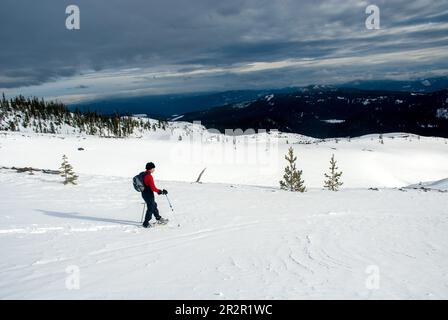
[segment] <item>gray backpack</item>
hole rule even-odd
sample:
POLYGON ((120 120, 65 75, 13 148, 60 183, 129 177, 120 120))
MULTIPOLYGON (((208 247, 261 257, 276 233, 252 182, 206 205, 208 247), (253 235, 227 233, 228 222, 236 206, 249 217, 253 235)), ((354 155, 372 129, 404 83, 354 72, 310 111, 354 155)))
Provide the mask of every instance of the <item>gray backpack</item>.
POLYGON ((146 176, 146 172, 141 172, 133 178, 133 183, 134 189, 138 192, 142 192, 144 191, 146 187, 144 184, 144 177, 146 176))

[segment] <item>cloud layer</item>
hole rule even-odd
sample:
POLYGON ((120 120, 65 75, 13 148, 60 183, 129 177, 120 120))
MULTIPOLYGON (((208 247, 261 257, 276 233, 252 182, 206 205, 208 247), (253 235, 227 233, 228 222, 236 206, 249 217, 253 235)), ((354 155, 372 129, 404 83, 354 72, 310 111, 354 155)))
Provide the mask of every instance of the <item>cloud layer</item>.
POLYGON ((359 0, 318 0, 314 1, 282 0, 230 0, 222 1, 198 0, 187 1, 177 0, 87 0, 65 1, 2 0, 0 15, 0 90, 10 93, 34 94, 71 100, 88 99, 114 94, 129 95, 176 92, 288 86, 315 83, 333 83, 355 79, 400 78, 447 74, 448 66, 448 4, 447 0, 375 1, 381 12, 381 30, 369 30, 365 28, 365 9, 371 2, 359 0), (65 8, 70 4, 78 5, 81 12, 81 30, 70 31, 65 28, 65 8))

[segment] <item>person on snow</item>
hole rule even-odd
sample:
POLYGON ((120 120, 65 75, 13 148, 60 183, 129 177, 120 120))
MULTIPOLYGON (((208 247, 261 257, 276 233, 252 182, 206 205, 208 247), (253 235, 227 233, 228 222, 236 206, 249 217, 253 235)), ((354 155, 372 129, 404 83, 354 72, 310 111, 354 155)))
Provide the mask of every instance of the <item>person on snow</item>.
POLYGON ((155 166, 153 162, 146 163, 146 170, 143 182, 145 186, 143 193, 142 191, 142 196, 147 205, 147 209, 145 217, 143 224, 143 227, 147 228, 150 227, 149 221, 150 221, 153 214, 158 222, 159 223, 166 223, 169 221, 161 217, 158 210, 157 205, 154 198, 154 192, 160 195, 164 195, 168 194, 167 189, 160 190, 155 186, 154 181, 152 174, 155 170, 155 166))

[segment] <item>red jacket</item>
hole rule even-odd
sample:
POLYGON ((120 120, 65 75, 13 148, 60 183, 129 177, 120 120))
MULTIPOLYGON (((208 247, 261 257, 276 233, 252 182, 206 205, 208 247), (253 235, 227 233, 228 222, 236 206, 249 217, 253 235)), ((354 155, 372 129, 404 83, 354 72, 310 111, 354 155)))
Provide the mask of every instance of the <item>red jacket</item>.
POLYGON ((159 193, 160 191, 155 185, 154 180, 149 170, 147 170, 144 179, 144 185, 148 187, 154 192, 159 193))

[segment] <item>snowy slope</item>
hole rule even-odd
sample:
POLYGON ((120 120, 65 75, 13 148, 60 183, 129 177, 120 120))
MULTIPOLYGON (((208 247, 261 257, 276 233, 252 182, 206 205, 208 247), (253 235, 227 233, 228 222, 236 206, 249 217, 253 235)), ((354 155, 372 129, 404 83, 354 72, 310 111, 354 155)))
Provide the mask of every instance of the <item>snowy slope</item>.
POLYGON ((437 181, 423 182, 416 184, 411 185, 406 188, 409 188, 413 189, 418 188, 422 188, 434 190, 448 191, 448 178, 446 179, 439 180, 437 181))
POLYGON ((348 139, 317 140, 299 135, 279 133, 253 135, 235 138, 207 132, 200 126, 178 122, 174 127, 138 137, 113 139, 82 135, 0 132, 0 167, 31 167, 57 170, 65 153, 79 176, 79 186, 64 186, 59 176, 37 172, 33 175, 0 168, 0 298, 113 298, 176 299, 363 298, 448 298, 448 205, 448 193, 432 190, 396 189, 423 181, 438 181, 424 186, 443 190, 448 176, 447 139, 414 136, 400 133, 383 135, 383 144, 377 135, 348 139), (157 197, 161 214, 171 220, 170 225, 147 230, 138 227, 142 211, 142 199, 132 188, 130 178, 141 170, 147 161, 154 161, 157 166, 155 177, 158 186, 169 190, 176 215, 171 213, 164 197, 157 197), (308 192, 300 194, 278 190, 285 163, 283 156, 291 145, 298 156, 298 167, 303 170, 308 192), (337 193, 320 190, 333 152, 343 173, 343 190, 337 193), (80 268, 80 290, 67 290, 67 267, 80 268), (365 286, 373 269, 379 272, 379 288, 365 286), (205 166, 202 184, 192 184, 205 166))
POLYGON ((298 157, 298 168, 303 169, 305 182, 308 188, 319 188, 323 186, 324 174, 328 169, 330 157, 333 153, 343 174, 344 188, 393 187, 401 187, 425 181, 441 180, 448 177, 448 139, 433 137, 420 137, 404 134, 393 134, 383 135, 384 144, 380 143, 377 134, 350 139, 331 139, 323 141, 298 135, 281 133, 261 134, 234 138, 205 132, 201 126, 179 123, 175 129, 150 134, 140 138, 110 139, 91 136, 55 135, 28 133, 0 132, 0 166, 28 166, 50 169, 59 169, 62 155, 66 154, 78 173, 98 175, 131 177, 140 172, 147 161, 154 161, 157 167, 157 178, 163 180, 193 182, 204 168, 207 168, 202 178, 202 182, 231 183, 277 187, 285 166, 284 156, 291 145, 298 157))
POLYGON ((159 186, 169 189, 176 216, 171 215, 164 197, 157 197, 161 214, 173 220, 173 224, 149 230, 136 227, 141 214, 141 198, 133 191, 127 178, 81 174, 78 186, 63 186, 58 176, 37 173, 33 175, 0 169, 0 252, 0 298, 28 299, 33 298, 56 299, 76 298, 199 299, 341 298, 448 299, 448 224, 447 193, 389 189, 374 191, 352 189, 334 193, 315 189, 302 195, 281 191, 275 188, 219 184, 197 184, 156 181, 159 186), (67 267, 79 267, 80 285, 79 290, 67 290, 67 267), (379 270, 378 289, 366 286, 371 268, 379 270))

